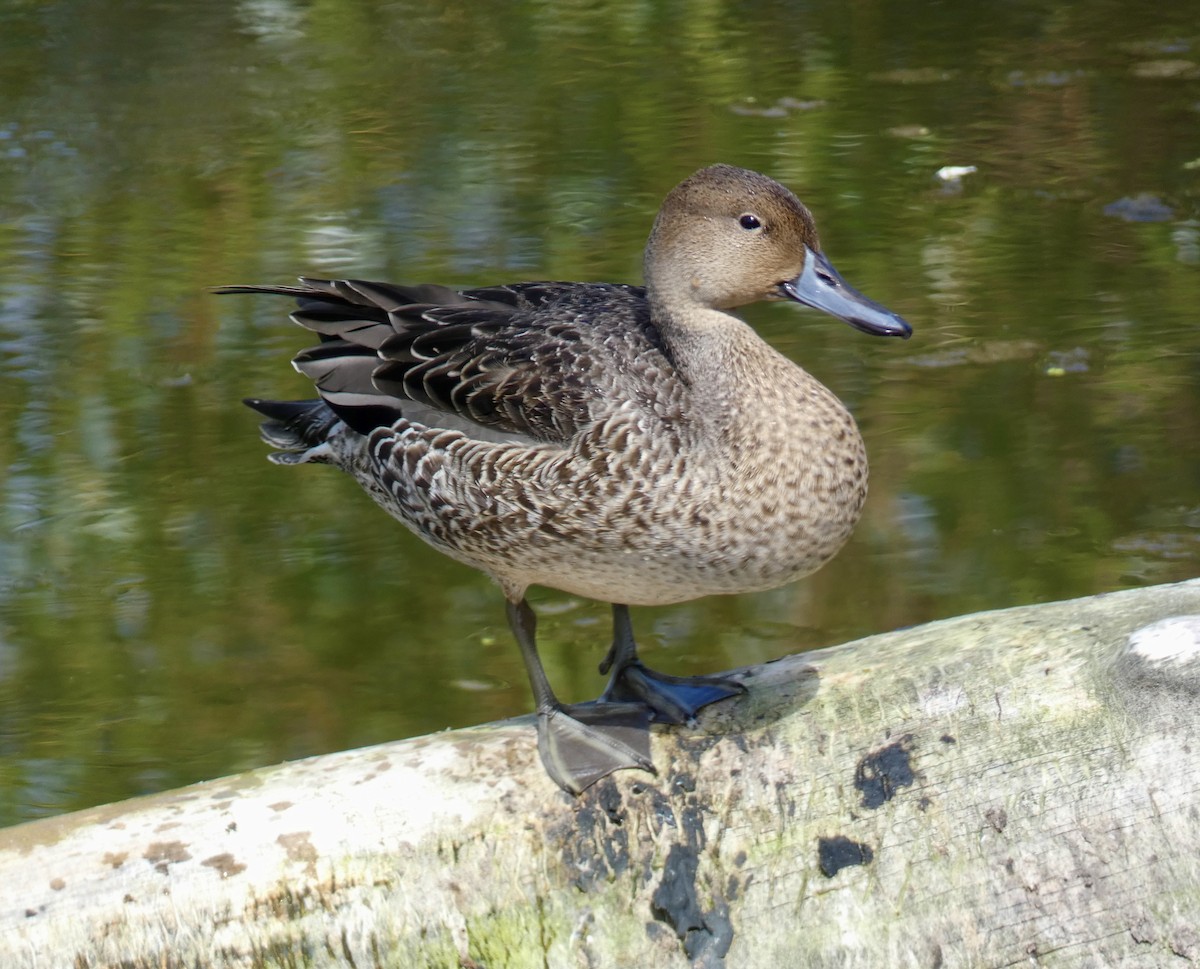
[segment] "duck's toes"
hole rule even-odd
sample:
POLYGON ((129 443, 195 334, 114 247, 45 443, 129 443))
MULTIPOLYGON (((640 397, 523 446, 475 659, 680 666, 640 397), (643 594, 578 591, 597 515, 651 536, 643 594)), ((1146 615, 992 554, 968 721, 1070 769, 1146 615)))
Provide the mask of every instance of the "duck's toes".
POLYGON ((569 793, 578 794, 602 778, 617 770, 635 768, 655 773, 649 750, 649 725, 654 713, 641 703, 613 702, 595 702, 555 708, 548 713, 539 714, 537 727, 539 752, 548 773, 557 784, 569 793))
POLYGON ((657 672, 635 661, 615 673, 601 698, 604 701, 641 703, 649 707, 656 722, 679 724, 691 723, 696 713, 708 704, 746 693, 746 687, 729 677, 714 676, 678 677, 657 672))

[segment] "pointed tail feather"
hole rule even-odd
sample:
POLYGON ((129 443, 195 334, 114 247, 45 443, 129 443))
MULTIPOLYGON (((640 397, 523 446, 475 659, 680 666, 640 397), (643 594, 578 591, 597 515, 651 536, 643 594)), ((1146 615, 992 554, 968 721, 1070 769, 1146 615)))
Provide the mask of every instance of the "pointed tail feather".
POLYGON ((339 421, 338 415, 321 399, 297 401, 279 401, 254 398, 246 398, 243 403, 270 419, 260 424, 260 433, 264 441, 282 452, 295 453, 303 452, 326 442, 330 432, 339 421))

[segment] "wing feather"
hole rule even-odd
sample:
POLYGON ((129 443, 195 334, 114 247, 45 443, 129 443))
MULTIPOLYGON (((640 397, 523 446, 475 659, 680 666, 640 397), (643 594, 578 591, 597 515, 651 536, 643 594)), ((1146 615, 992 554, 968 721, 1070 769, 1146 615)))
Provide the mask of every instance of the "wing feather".
POLYGON ((613 284, 540 282, 493 286, 463 291, 432 285, 404 286, 360 280, 302 279, 299 286, 229 286, 217 292, 268 293, 294 297, 299 305, 291 319, 319 336, 322 342, 297 354, 293 365, 312 379, 327 402, 348 424, 363 433, 403 415, 426 425, 452 428, 490 440, 516 438, 561 444, 589 425, 613 402, 663 393, 665 383, 678 382, 640 288, 613 284))

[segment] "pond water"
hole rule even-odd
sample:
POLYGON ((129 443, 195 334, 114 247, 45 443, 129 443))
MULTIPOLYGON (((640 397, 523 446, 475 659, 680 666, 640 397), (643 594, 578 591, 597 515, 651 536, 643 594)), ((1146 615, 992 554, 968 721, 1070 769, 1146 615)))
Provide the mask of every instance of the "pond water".
MULTIPOLYGON (((791 186, 814 209, 829 256, 850 281, 915 324, 910 342, 872 340, 820 315, 777 304, 745 311, 763 335, 836 391, 858 415, 872 459, 871 494, 862 524, 841 556, 815 576, 777 591, 633 613, 648 662, 683 674, 728 668, 933 619, 1200 575, 1200 32, 1191 5, 1124 2, 984 4, 798 2, 415 4, 83 0, 8 4, 0 12, 0 825, 127 797, 272 762, 524 713, 531 701, 495 586, 423 546, 334 470, 269 466, 242 396, 309 396, 287 361, 306 341, 278 301, 210 295, 217 284, 288 281, 300 273, 476 285, 534 278, 640 280, 640 250, 661 196, 695 168, 719 160, 763 170, 791 186), (940 182, 947 165, 975 170, 940 182)), ((536 589, 544 661, 566 699, 595 696, 608 635, 607 607, 536 589)))

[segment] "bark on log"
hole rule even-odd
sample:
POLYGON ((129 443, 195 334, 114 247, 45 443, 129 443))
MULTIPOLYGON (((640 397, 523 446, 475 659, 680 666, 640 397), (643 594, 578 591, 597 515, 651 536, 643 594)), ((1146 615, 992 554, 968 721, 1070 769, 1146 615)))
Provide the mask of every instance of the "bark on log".
POLYGON ((383 966, 414 967, 934 967, 1034 965, 1154 967, 1200 960, 1200 579, 1186 583, 959 618, 789 658, 745 671, 749 694, 706 710, 697 729, 656 728, 652 751, 659 775, 625 772, 572 799, 555 788, 539 767, 530 718, 301 761, 0 831, 0 967, 383 966))

